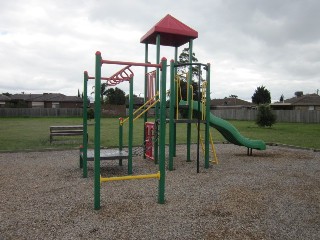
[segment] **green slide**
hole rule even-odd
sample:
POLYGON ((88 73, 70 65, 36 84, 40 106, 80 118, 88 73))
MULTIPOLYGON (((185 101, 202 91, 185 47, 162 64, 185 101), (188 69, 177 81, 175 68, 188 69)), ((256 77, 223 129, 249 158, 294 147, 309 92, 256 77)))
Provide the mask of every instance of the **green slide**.
MULTIPOLYGON (((246 138, 239 133, 239 132, 233 125, 226 121, 220 118, 215 116, 211 113, 210 114, 210 126, 216 128, 224 137, 227 141, 236 145, 243 146, 249 148, 261 150, 265 150, 266 149, 266 145, 264 141, 260 140, 253 140, 246 138)), ((192 101, 192 106, 191 106, 193 110, 200 111, 202 111, 198 109, 198 102, 196 101, 192 101)), ((181 100, 179 104, 183 106, 187 105, 187 101, 185 101, 181 100)))

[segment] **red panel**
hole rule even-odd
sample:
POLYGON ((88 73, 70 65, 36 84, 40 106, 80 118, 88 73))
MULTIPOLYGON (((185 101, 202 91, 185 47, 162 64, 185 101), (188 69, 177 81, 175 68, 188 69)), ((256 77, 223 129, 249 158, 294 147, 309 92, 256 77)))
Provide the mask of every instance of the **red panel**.
POLYGON ((160 45, 178 47, 188 42, 192 39, 196 39, 198 36, 198 32, 181 22, 169 14, 162 19, 154 26, 141 38, 140 42, 143 43, 156 44, 156 37, 159 32, 160 35, 160 45))

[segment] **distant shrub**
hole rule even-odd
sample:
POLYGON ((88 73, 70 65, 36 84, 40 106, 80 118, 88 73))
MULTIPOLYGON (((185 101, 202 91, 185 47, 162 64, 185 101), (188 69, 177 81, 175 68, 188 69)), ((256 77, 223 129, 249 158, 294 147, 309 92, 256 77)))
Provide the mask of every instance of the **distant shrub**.
POLYGON ((90 108, 87 113, 87 116, 88 120, 94 119, 94 109, 90 108))
POLYGON ((266 104, 267 105, 259 105, 258 110, 258 112, 256 120, 256 124, 261 127, 270 127, 274 124, 276 123, 276 116, 271 110, 270 106, 266 104))

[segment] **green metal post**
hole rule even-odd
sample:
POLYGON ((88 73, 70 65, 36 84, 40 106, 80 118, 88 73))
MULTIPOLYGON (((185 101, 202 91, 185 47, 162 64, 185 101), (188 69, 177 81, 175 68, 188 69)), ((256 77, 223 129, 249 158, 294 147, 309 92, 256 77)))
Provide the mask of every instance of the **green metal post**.
POLYGON ((88 78, 88 74, 85 70, 84 74, 84 78, 83 101, 83 137, 82 160, 83 174, 83 178, 87 178, 87 150, 88 146, 87 123, 87 104, 88 106, 87 97, 87 86, 88 78))
POLYGON ((133 94, 133 78, 130 79, 129 94, 129 131, 128 149, 128 155, 129 153, 128 160, 128 174, 132 174, 132 156, 133 138, 133 105, 134 101, 133 94))
POLYGON ((166 158, 165 147, 166 135, 165 137, 166 131, 166 68, 167 62, 166 58, 162 58, 162 68, 161 85, 161 89, 160 93, 161 95, 160 100, 161 98, 160 111, 160 135, 159 144, 160 148, 159 165, 160 176, 159 185, 158 203, 163 204, 165 201, 165 164, 166 158))
MULTIPOLYGON (((173 145, 174 143, 173 148, 173 156, 176 157, 176 131, 177 131, 176 127, 177 127, 176 123, 174 123, 174 140, 173 145)), ((177 108, 179 106, 176 106, 176 94, 178 94, 177 89, 178 89, 177 84, 173 84, 175 85, 173 86, 175 90, 175 92, 174 99, 172 99, 171 97, 170 102, 171 100, 175 102, 174 106, 177 108)), ((179 62, 178 61, 178 47, 175 47, 174 60, 175 63, 179 62)), ((174 68, 174 80, 177 74, 177 68, 174 68)))
MULTIPOLYGON (((157 34, 156 41, 156 49, 157 47, 156 56, 156 63, 159 64, 160 62, 160 34, 157 34)), ((159 153, 158 145, 159 145, 158 141, 154 141, 154 161, 156 165, 158 163, 159 153)), ((157 93, 159 90, 159 74, 160 72, 158 67, 156 70, 156 81, 155 92, 157 93)), ((159 104, 158 102, 155 106, 155 120, 156 122, 159 118, 159 104)), ((158 130, 157 124, 155 124, 155 129, 156 133, 154 134, 157 134, 158 130)), ((156 99, 157 101, 159 98, 159 96, 157 96, 156 99)))
POLYGON ((170 108, 169 127, 169 170, 172 171, 173 169, 173 165, 174 147, 175 143, 174 134, 175 131, 174 126, 174 118, 175 110, 174 112, 175 100, 175 89, 174 85, 175 85, 174 65, 174 60, 171 60, 170 63, 170 108))
MULTIPOLYGON (((145 76, 144 93, 144 104, 147 100, 148 82, 147 79, 148 67, 145 67, 145 76)), ((143 135, 143 146, 145 146, 146 138, 146 133, 145 124, 148 120, 148 115, 147 111, 144 115, 143 135)), ((146 42, 145 47, 145 63, 148 63, 148 45, 146 42)), ((146 155, 145 154, 146 148, 144 148, 144 151, 143 158, 146 159, 146 155)))
MULTIPOLYGON (((192 65, 189 66, 188 87, 188 90, 187 88, 188 94, 188 100, 187 98, 189 108, 188 115, 189 120, 191 120, 192 113, 191 102, 191 94, 193 94, 190 87, 192 82, 192 65)), ((191 160, 191 123, 187 123, 187 162, 190 162, 191 160)), ((190 40, 189 45, 189 62, 192 63, 192 54, 193 40, 190 40)))
POLYGON ((210 65, 208 62, 207 66, 206 79, 207 83, 206 88, 206 117, 205 136, 205 168, 209 168, 209 141, 210 131, 209 127, 210 121, 210 65))
POLYGON ((101 54, 100 52, 96 52, 96 56, 95 79, 95 93, 94 112, 95 122, 94 129, 95 127, 94 144, 94 209, 96 210, 100 209, 100 116, 101 104, 100 100, 101 84, 101 68, 102 62, 101 64, 102 59, 101 54))
MULTIPOLYGON (((121 118, 119 118, 119 151, 122 151, 123 147, 123 122, 122 124, 123 119, 121 118)), ((119 159, 119 166, 122 166, 122 159, 119 159)))

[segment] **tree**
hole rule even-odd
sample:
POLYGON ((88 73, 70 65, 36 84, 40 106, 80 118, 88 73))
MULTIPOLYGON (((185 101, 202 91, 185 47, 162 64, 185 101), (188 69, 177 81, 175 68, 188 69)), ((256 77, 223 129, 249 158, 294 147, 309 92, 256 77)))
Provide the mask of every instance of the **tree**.
MULTIPOLYGON (((198 66, 192 66, 192 78, 191 83, 193 91, 192 96, 193 94, 193 100, 197 100, 198 101, 200 100, 202 96, 200 90, 198 86, 199 77, 198 77, 200 72, 200 81, 202 80, 201 73, 201 68, 198 66)), ((189 70, 189 66, 183 66, 178 68, 178 73, 180 77, 180 84, 181 94, 182 99, 187 99, 188 84, 186 83, 188 82, 187 75, 189 70)), ((179 62, 177 63, 189 63, 189 48, 184 48, 180 55, 179 56, 179 62)), ((186 109, 180 109, 180 113, 184 118, 188 117, 188 110, 186 109)), ((195 53, 192 53, 192 62, 197 64, 198 60, 195 56, 195 53)), ((192 116, 196 117, 198 113, 194 111, 192 116)))
POLYGON ((5 93, 3 93, 1 94, 9 97, 13 95, 8 92, 5 93))
POLYGON ((125 104, 126 99, 125 96, 125 92, 120 89, 116 87, 115 89, 111 88, 107 90, 106 91, 106 103, 110 104, 121 105, 125 104))
POLYGON ((87 115, 88 120, 90 120, 94 119, 94 109, 90 108, 89 110, 88 108, 87 115))
POLYGON ((230 98, 238 98, 238 96, 236 95, 231 94, 229 97, 230 98))
MULTIPOLYGON (((107 83, 102 83, 101 86, 100 97, 102 104, 103 102, 103 98, 105 94, 106 96, 107 88, 107 83)), ((96 86, 91 87, 94 89, 95 87, 96 86)), ((94 90, 93 92, 90 93, 93 94, 94 94, 94 90)))
POLYGON ((285 101, 284 100, 284 95, 282 94, 279 100, 281 102, 285 101))
MULTIPOLYGON (((179 63, 189 63, 189 48, 184 48, 179 56, 179 63)), ((192 66, 192 79, 193 79, 198 76, 199 72, 199 66, 192 66)), ((189 66, 178 67, 178 73, 184 75, 189 71, 189 66)), ((192 62, 197 64, 198 60, 195 56, 195 53, 192 53, 192 62)))
POLYGON ((258 112, 256 120, 256 124, 260 126, 261 127, 267 127, 265 126, 271 127, 274 123, 275 125, 276 120, 276 116, 271 110, 270 106, 266 104, 260 104, 258 108, 258 112))
POLYGON ((80 90, 78 88, 78 97, 80 97, 80 90))
POLYGON ((255 91, 255 92, 252 97, 252 102, 259 105, 260 104, 267 104, 271 103, 271 96, 269 90, 268 90, 263 86, 259 86, 255 91))

